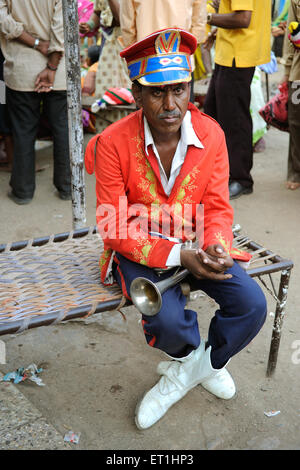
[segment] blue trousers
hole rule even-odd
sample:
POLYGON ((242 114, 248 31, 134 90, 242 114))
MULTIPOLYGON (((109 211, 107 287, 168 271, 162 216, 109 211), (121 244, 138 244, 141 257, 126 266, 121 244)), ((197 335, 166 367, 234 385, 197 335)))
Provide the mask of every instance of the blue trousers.
MULTIPOLYGON (((210 322, 207 340, 208 345, 212 347, 211 354, 212 366, 217 369, 222 368, 231 357, 243 349, 257 335, 264 323, 267 309, 265 297, 261 289, 255 281, 235 262, 233 267, 226 271, 231 274, 233 278, 222 281, 199 280, 190 275, 186 279, 193 289, 201 290, 214 300, 219 306, 210 322)), ((162 308, 156 316, 148 316, 142 315, 142 322, 147 343, 151 346, 158 348, 173 357, 184 357, 199 346, 201 340, 196 312, 186 308, 186 298, 182 293, 179 284, 169 288, 162 296, 162 308)), ((146 277, 154 282, 158 282, 170 276, 170 271, 160 276, 152 269, 133 262, 118 254, 114 257, 113 270, 114 275, 124 294, 129 296, 131 282, 137 277, 146 277)))

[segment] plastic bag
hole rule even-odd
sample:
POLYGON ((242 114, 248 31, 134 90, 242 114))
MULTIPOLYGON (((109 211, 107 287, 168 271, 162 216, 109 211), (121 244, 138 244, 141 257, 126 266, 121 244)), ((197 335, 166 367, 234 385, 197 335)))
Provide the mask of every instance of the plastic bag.
POLYGON ((256 66, 255 71, 251 85, 251 94, 250 111, 252 119, 253 125, 253 145, 260 140, 267 131, 267 125, 265 121, 258 112, 265 104, 261 83, 261 73, 260 69, 256 66))
POLYGON ((271 74, 277 72, 278 70, 277 60, 275 55, 273 51, 271 51, 271 60, 269 63, 263 64, 258 66, 260 70, 268 74, 271 74))
MULTIPOLYGON (((84 23, 88 22, 93 12, 94 6, 94 4, 89 0, 82 0, 78 1, 78 17, 79 23, 84 23)), ((90 32, 85 35, 80 33, 80 36, 83 37, 85 36, 90 37, 94 36, 97 30, 96 28, 95 30, 90 32)))
POLYGON ((267 124, 285 132, 289 132, 288 119, 288 83, 286 82, 278 86, 279 91, 264 107, 259 110, 259 113, 266 122, 267 124))
POLYGON ((12 379, 14 384, 17 384, 24 381, 28 379, 34 382, 38 385, 40 386, 44 386, 45 385, 42 381, 37 375, 43 371, 43 369, 36 366, 36 364, 30 364, 29 366, 20 368, 15 371, 7 373, 0 381, 6 382, 10 382, 12 379))
POLYGON ((69 442, 71 443, 78 444, 79 442, 81 433, 76 433, 72 431, 70 431, 65 434, 64 439, 65 442, 69 442))

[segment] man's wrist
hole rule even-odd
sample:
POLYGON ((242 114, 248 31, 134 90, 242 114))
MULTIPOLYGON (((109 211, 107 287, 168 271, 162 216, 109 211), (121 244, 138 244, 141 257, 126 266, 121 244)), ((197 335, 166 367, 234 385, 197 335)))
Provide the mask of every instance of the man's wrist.
POLYGON ((182 244, 181 245, 179 254, 180 256, 180 265, 184 267, 185 267, 184 263, 185 263, 186 258, 192 254, 194 256, 196 253, 196 249, 187 247, 184 243, 182 244))
POLYGON ((211 24, 213 15, 214 14, 210 12, 208 13, 207 14, 207 24, 211 24))
POLYGON ((40 44, 40 39, 38 38, 36 38, 33 46, 34 49, 37 49, 40 44))
POLYGON ((58 67, 51 64, 50 65, 48 61, 47 64, 47 68, 52 71, 57 71, 57 69, 58 67))

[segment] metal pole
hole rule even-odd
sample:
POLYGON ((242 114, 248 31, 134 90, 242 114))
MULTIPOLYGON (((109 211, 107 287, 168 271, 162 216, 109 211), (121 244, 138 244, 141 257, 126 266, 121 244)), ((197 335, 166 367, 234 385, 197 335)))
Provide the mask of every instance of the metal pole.
POLYGON ((278 296, 278 300, 276 308, 271 342, 266 377, 272 377, 275 371, 278 355, 282 329, 283 320, 285 315, 285 308, 291 272, 291 270, 284 270, 281 274, 278 296))
POLYGON ((67 93, 70 158, 72 186, 72 199, 73 229, 78 229, 83 228, 86 224, 86 207, 85 192, 84 169, 84 142, 82 120, 81 91, 80 43, 78 21, 78 4, 77 0, 62 0, 64 27, 65 54, 66 64, 67 93))

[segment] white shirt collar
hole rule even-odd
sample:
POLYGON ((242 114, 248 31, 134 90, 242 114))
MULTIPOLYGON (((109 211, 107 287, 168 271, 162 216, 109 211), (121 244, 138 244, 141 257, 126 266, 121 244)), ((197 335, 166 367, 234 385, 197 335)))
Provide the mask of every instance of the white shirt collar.
MULTIPOLYGON (((197 136, 193 127, 191 119, 191 112, 187 111, 185 116, 182 122, 181 129, 181 136, 180 141, 187 146, 189 145, 193 145, 199 148, 205 148, 197 136)), ((148 146, 151 145, 155 146, 152 134, 149 125, 145 116, 144 117, 144 123, 145 145, 145 151, 148 156, 148 146)), ((182 155, 183 161, 186 155, 182 155)))
POLYGON ((176 149, 173 159, 169 179, 166 175, 157 150, 147 121, 144 116, 145 145, 145 152, 148 156, 148 146, 152 145, 154 154, 158 162, 161 181, 163 187, 166 194, 169 196, 171 192, 176 179, 179 174, 187 153, 188 145, 192 145, 202 149, 204 147, 198 138, 193 128, 191 120, 191 114, 188 110, 183 120, 181 128, 181 136, 176 149))

